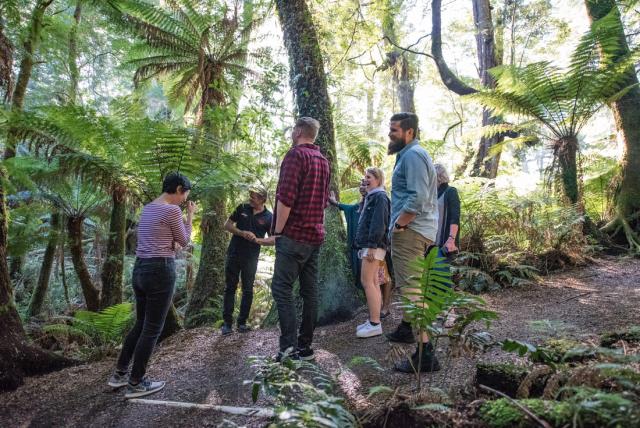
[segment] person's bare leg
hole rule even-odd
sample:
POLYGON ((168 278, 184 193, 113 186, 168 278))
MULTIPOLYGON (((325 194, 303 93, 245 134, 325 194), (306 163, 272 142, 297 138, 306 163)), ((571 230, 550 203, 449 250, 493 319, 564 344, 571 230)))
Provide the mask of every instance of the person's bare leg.
POLYGON ((369 321, 376 323, 380 323, 380 313, 382 305, 382 299, 380 289, 377 285, 376 282, 378 270, 378 260, 370 261, 363 257, 362 262, 361 280, 364 288, 369 310, 369 321))

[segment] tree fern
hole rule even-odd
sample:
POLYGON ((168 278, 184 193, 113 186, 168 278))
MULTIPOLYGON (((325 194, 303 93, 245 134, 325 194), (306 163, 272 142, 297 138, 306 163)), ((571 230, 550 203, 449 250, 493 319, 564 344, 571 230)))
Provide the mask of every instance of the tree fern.
POLYGON ((134 316, 132 303, 123 303, 106 308, 100 312, 82 311, 77 311, 74 317, 73 325, 99 341, 99 344, 116 343, 120 342, 126 331, 131 325, 134 316))
POLYGON ((433 246, 424 258, 420 258, 412 263, 419 276, 414 277, 415 285, 402 296, 404 313, 418 331, 438 333, 433 326, 438 316, 451 308, 456 298, 456 294, 452 289, 453 283, 451 279, 451 275, 444 258, 438 256, 438 248, 433 246))

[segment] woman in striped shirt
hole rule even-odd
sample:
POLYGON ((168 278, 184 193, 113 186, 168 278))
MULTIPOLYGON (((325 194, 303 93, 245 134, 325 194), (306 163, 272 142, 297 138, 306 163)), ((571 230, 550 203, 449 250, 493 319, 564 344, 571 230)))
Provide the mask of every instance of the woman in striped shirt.
POLYGON ((179 173, 171 173, 165 177, 161 195, 143 208, 138 226, 136 258, 132 282, 136 300, 136 323, 125 339, 115 370, 108 383, 112 387, 128 386, 125 398, 132 398, 152 394, 162 389, 165 385, 164 381, 154 382, 145 377, 146 367, 155 345, 164 325, 165 319, 172 302, 175 282, 175 260, 176 244, 182 247, 188 246, 191 234, 193 214, 196 208, 193 202, 187 202, 187 218, 183 221, 180 205, 186 201, 191 187, 189 180, 179 173), (129 362, 133 360, 132 369, 129 375, 129 362))

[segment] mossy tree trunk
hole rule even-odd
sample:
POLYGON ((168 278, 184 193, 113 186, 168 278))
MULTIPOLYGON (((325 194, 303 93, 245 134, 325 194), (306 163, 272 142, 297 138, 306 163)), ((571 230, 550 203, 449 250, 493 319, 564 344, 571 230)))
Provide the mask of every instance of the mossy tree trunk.
POLYGON ((75 271, 78 277, 85 300, 86 306, 89 311, 100 311, 100 294, 99 290, 94 284, 85 261, 82 241, 83 233, 83 227, 84 217, 69 217, 67 221, 67 230, 68 234, 70 251, 75 271))
POLYGON ((197 274, 185 315, 185 327, 191 328, 212 322, 219 318, 219 314, 214 311, 216 299, 224 292, 224 266, 226 254, 227 238, 224 226, 226 219, 225 210, 225 200, 217 195, 210 195, 204 203, 200 229, 202 240, 201 255, 197 274))
MULTIPOLYGON (((45 373, 59 369, 74 364, 75 362, 52 353, 47 352, 29 345, 19 316, 15 306, 10 282, 8 266, 6 262, 7 236, 8 231, 6 205, 4 190, 0 187, 0 327, 0 379, 0 391, 13 390, 22 384, 24 376, 45 373)), ((0 165, 0 183, 7 179, 6 170, 0 165)))
POLYGON ((48 288, 51 273, 55 259, 56 252, 60 239, 61 215, 55 211, 50 217, 50 228, 47 245, 44 253, 43 260, 39 274, 38 281, 32 294, 27 312, 28 317, 33 317, 37 316, 41 313, 43 304, 48 288))
MULTIPOLYGON (((611 105, 616 125, 624 140, 624 152, 621 162, 621 180, 615 199, 616 218, 604 228, 613 235, 618 235, 628 243, 631 249, 640 252, 640 239, 637 235, 640 231, 640 125, 640 90, 638 86, 638 79, 633 67, 630 67, 624 86, 636 85, 630 91, 611 105)), ((586 0, 585 2, 590 19, 593 23, 613 11, 620 20, 619 10, 614 0, 586 0)), ((619 43, 619 51, 610 53, 602 52, 603 55, 610 55, 612 60, 616 60, 628 54, 629 50, 622 23, 620 23, 619 43)))
MULTIPOLYGON (((321 127, 316 143, 329 161, 331 168, 331 189, 338 192, 335 139, 331 105, 328 93, 325 72, 317 35, 310 12, 304 0, 275 0, 289 58, 291 85, 294 91, 296 108, 299 116, 309 116, 319 120, 321 127)), ((319 300, 318 317, 320 322, 325 323, 340 319, 347 319, 351 317, 355 309, 361 305, 361 300, 357 290, 349 279, 349 266, 344 244, 345 238, 339 211, 335 209, 330 209, 325 212, 326 242, 321 249, 319 265, 319 300)))
POLYGON ((109 233, 105 258, 101 274, 102 289, 101 300, 101 307, 105 308, 122 302, 124 261, 126 232, 126 187, 117 184, 112 190, 112 206, 109 233))

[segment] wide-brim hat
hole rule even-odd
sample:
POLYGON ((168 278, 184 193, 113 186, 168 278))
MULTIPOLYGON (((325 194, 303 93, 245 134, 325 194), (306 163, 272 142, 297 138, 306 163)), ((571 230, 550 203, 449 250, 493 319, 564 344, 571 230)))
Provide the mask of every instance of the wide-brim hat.
POLYGON ((268 194, 267 189, 263 186, 259 184, 256 184, 249 187, 249 192, 252 192, 257 194, 266 200, 268 196, 268 194))

